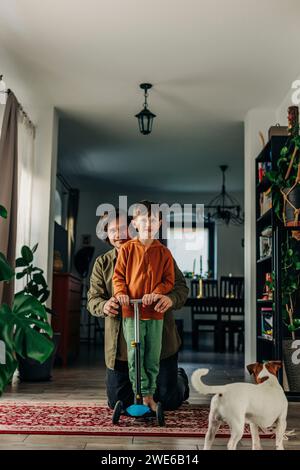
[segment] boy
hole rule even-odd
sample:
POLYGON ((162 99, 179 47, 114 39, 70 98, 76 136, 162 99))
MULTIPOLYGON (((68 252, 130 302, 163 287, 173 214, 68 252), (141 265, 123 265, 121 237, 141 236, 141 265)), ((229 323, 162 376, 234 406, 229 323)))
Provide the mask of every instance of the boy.
POLYGON ((133 309, 128 300, 142 298, 142 306, 140 312, 141 388, 143 399, 143 403, 155 411, 156 407, 153 397, 156 387, 156 381, 159 370, 163 324, 163 314, 155 310, 153 305, 156 299, 156 294, 167 294, 173 289, 175 277, 173 259, 170 251, 155 238, 161 225, 161 219, 159 211, 150 206, 154 203, 143 201, 135 207, 132 224, 138 232, 138 237, 129 241, 121 246, 114 272, 113 279, 114 295, 122 306, 123 330, 127 345, 128 357, 129 375, 133 388, 136 393, 134 354, 134 348, 130 345, 134 338, 134 316, 133 309))

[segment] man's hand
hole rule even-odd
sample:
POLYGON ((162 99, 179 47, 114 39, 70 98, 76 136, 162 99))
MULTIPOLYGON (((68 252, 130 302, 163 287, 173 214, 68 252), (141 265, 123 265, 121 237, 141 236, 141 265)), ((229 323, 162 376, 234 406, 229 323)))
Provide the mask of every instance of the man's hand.
POLYGON ((104 306, 103 311, 106 316, 115 317, 117 314, 118 316, 119 310, 118 311, 119 304, 117 298, 113 296, 106 302, 104 306))
POLYGON ((173 302, 167 295, 159 294, 154 294, 154 302, 157 302, 156 306, 154 308, 155 311, 162 313, 164 313, 173 306, 173 302))
POLYGON ((129 306, 129 300, 130 300, 128 295, 126 295, 120 294, 122 295, 117 295, 117 299, 120 304, 120 305, 125 306, 129 306))
POLYGON ((142 298, 142 302, 143 306, 151 305, 155 301, 154 299, 156 294, 152 293, 150 294, 144 294, 142 298))

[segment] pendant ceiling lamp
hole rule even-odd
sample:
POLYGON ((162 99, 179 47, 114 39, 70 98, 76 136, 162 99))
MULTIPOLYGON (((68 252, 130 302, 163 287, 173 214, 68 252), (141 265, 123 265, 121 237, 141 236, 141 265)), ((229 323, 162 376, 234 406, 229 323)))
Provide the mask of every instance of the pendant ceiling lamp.
POLYGON ((147 135, 151 133, 152 129, 153 121, 156 116, 156 115, 151 112, 148 108, 147 97, 148 99, 148 90, 152 88, 152 84, 146 83, 142 83, 141 85, 140 83, 140 88, 144 90, 144 97, 145 99, 144 104, 144 108, 137 114, 135 116, 138 120, 140 132, 144 135, 147 135))
POLYGON ((228 165, 221 165, 220 168, 222 172, 222 187, 221 191, 217 196, 212 199, 208 205, 205 205, 206 218, 207 222, 212 220, 218 223, 223 223, 227 225, 231 224, 234 225, 244 225, 244 216, 240 205, 238 200, 232 196, 228 194, 226 190, 225 179, 225 173, 228 168, 228 165))

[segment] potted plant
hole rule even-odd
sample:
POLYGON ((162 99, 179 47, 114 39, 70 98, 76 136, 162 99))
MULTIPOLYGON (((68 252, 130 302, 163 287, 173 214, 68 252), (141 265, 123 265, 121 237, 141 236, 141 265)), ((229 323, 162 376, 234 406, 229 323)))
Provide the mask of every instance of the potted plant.
MULTIPOLYGON (((52 310, 48 308, 44 305, 50 294, 47 283, 44 277, 42 269, 34 266, 34 254, 38 247, 38 243, 31 249, 26 245, 21 248, 21 256, 16 261, 16 269, 21 269, 16 275, 17 279, 25 278, 26 282, 23 290, 18 293, 17 296, 22 294, 29 295, 38 300, 48 314, 53 314, 52 310)), ((21 381, 46 381, 51 379, 51 374, 60 335, 59 333, 54 333, 53 336, 54 347, 52 352, 48 359, 42 363, 34 358, 23 356, 18 356, 18 364, 19 376, 21 381)), ((47 339, 51 341, 52 333, 49 337, 49 331, 44 329, 44 324, 35 323, 33 328, 47 339)))
MULTIPOLYGON (((300 157, 299 114, 297 106, 291 106, 288 110, 288 137, 286 143, 281 150, 279 159, 277 161, 276 166, 266 173, 266 177, 270 180, 273 199, 273 204, 274 210, 279 219, 283 222, 285 226, 300 227, 300 157)), ((296 238, 298 234, 293 234, 296 238)))
MULTIPOLYGON (((4 364, 0 362, 0 394, 2 393, 6 385, 10 382, 17 367, 17 355, 34 359, 41 363, 47 360, 51 354, 54 348, 53 343, 50 339, 52 336, 52 330, 48 320, 45 308, 40 301, 29 293, 21 292, 15 295, 12 306, 5 304, 0 305, 0 339, 4 345, 5 353, 5 359, 4 364), (45 331, 48 337, 40 332, 45 331)), ((8 282, 14 277, 15 273, 7 261, 3 253, 0 253, 0 282, 8 282)), ((0 217, 7 218, 7 212, 3 206, 0 206, 0 217)))

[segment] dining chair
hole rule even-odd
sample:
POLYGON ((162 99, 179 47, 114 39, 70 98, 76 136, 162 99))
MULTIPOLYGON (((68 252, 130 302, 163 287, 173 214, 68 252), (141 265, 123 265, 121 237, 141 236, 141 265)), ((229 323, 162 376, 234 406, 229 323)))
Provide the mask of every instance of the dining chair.
POLYGON ((204 279, 202 282, 202 298, 199 297, 200 291, 199 281, 192 280, 191 285, 191 293, 194 300, 191 306, 192 324, 192 347, 195 351, 199 349, 199 332, 209 332, 214 334, 214 349, 215 351, 219 350, 220 344, 220 327, 218 301, 218 281, 211 279, 204 279))
POLYGON ((220 280, 220 301, 219 305, 221 318, 221 323, 220 327, 221 331, 221 349, 226 351, 226 337, 228 333, 228 345, 230 353, 235 351, 235 337, 237 334, 237 350, 244 350, 244 277, 221 276, 220 280))

